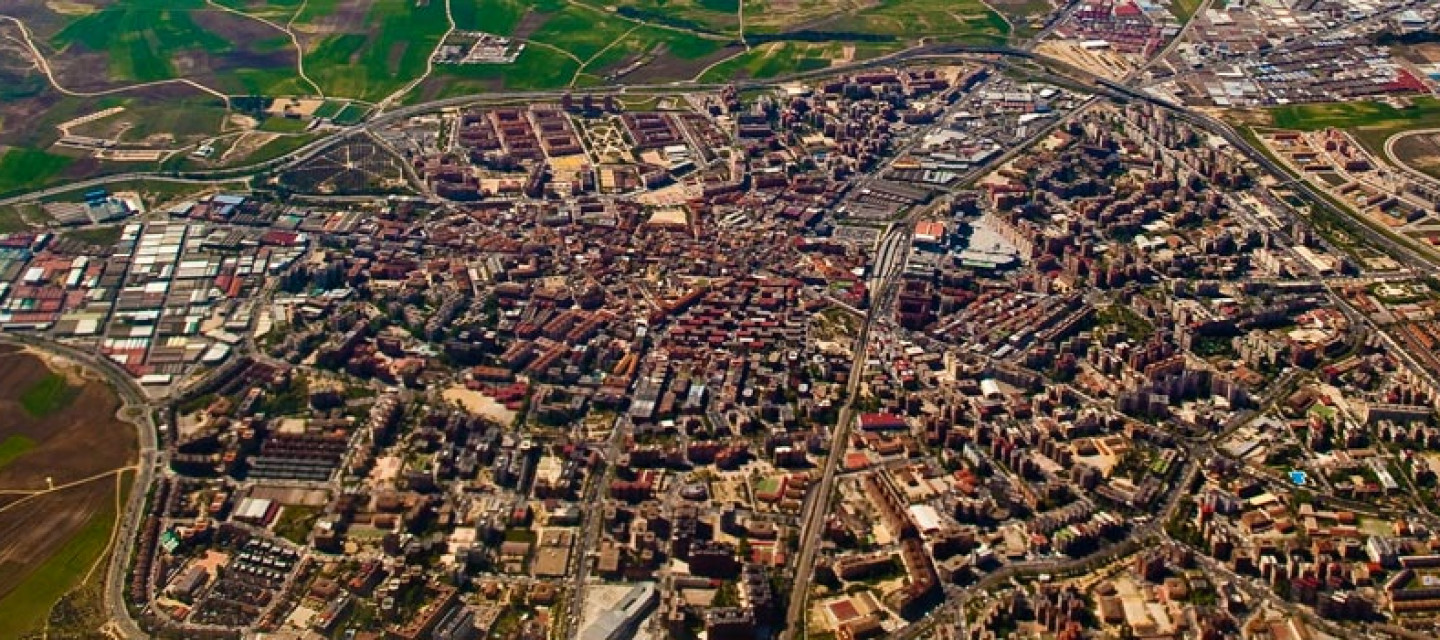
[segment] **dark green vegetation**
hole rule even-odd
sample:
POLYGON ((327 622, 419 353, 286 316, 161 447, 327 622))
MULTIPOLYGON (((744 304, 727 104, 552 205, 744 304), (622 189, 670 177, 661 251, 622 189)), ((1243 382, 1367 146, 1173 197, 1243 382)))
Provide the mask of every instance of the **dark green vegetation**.
POLYGON ((283 508, 274 528, 276 534, 297 544, 304 544, 309 534, 320 514, 320 508, 297 505, 288 505, 283 508))
POLYGON ((51 373, 36 382, 25 391, 20 398, 20 404, 29 415, 36 418, 42 418, 62 410, 69 406, 78 393, 79 389, 70 385, 62 374, 51 373))
MULTIPOLYGON (((101 61, 106 67, 105 81, 118 84, 151 82, 187 77, 225 92, 292 93, 300 89, 295 72, 296 53, 285 34, 262 22, 208 6, 203 0, 119 0, 92 13, 75 18, 56 33, 49 35, 48 44, 61 55, 57 66, 64 72, 76 59, 101 61)), ((73 74, 79 83, 94 83, 73 74)))
POLYGON ((1183 23, 1189 21, 1198 10, 1204 0, 1171 0, 1169 7, 1171 12, 1183 23))
POLYGON ((0 468, 2 468, 34 447, 35 443, 32 439, 25 436, 15 435, 11 435, 0 442, 0 468))
POLYGON ((1010 27, 1006 20, 979 0, 882 0, 879 4, 821 24, 816 31, 854 32, 860 34, 888 36, 908 42, 921 38, 939 42, 961 42, 977 44, 1003 44, 1010 34, 1010 27))
POLYGON ((73 160, 67 157, 33 149, 9 149, 0 155, 0 194, 29 190, 52 182, 73 160))
POLYGON ((350 1, 309 3, 300 20, 313 27, 345 19, 336 15, 342 8, 346 11, 363 10, 364 19, 346 26, 343 31, 323 38, 305 52, 306 70, 327 94, 376 101, 384 98, 425 73, 430 55, 448 28, 444 1, 419 3, 408 0, 376 0, 365 2, 350 1))

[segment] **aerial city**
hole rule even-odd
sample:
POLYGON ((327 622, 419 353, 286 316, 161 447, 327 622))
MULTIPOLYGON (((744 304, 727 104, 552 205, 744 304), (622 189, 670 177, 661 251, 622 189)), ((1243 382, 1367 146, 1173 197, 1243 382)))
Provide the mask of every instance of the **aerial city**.
POLYGON ((1440 9, 1435 0, 5 0, 0 3, 0 639, 994 640, 1434 640, 1440 636, 1440 9))

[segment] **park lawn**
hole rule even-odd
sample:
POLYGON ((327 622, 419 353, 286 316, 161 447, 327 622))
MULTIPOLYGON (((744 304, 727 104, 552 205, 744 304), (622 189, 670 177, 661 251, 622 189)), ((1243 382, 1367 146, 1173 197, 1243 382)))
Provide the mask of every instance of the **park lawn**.
MULTIPOLYGON (((116 515, 113 502, 107 499, 69 541, 29 574, 20 585, 0 600, 0 638, 12 638, 25 637, 43 623, 58 600, 78 585, 85 574, 104 554, 113 531, 116 515)), ((122 481, 130 472, 122 472, 122 481)), ((128 481, 123 496, 128 493, 128 481)), ((103 566, 99 574, 103 576, 103 566)))
POLYGON ((68 384, 64 376, 56 373, 51 373, 35 383, 21 395, 19 400, 22 407, 31 417, 42 418, 62 410, 69 406, 78 393, 79 389, 68 384))
POLYGON ((2 469, 7 465, 35 446, 35 442, 30 438, 19 435, 12 435, 0 442, 0 469, 2 469))
POLYGON ((68 157, 49 153, 40 150, 12 148, 0 153, 0 194, 28 191, 44 186, 69 166, 74 160, 68 157))
POLYGON ((1364 101, 1337 103, 1322 103, 1280 106, 1269 110, 1273 126, 1284 129, 1311 131, 1328 128, 1346 129, 1354 133, 1358 141, 1372 152, 1382 153, 1385 140, 1395 134, 1406 130, 1440 128, 1440 99, 1429 97, 1410 98, 1411 106, 1401 109, 1379 101, 1364 101))

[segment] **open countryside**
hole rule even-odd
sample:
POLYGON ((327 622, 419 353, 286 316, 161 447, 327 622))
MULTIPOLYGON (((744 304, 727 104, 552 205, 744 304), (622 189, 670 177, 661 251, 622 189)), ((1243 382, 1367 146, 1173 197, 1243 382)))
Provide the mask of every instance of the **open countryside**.
POLYGON ((133 477, 119 473, 136 461, 135 426, 117 419, 120 404, 113 390, 102 380, 76 366, 9 345, 0 345, 0 427, 0 637, 18 637, 41 627, 57 600, 74 588, 96 565, 102 565, 118 515, 117 496, 133 477))

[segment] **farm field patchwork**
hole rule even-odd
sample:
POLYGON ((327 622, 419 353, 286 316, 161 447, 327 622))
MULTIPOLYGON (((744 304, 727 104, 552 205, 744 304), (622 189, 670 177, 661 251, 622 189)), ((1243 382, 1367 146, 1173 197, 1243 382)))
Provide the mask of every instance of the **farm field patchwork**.
POLYGON ((97 376, 66 366, 54 370, 38 356, 9 345, 0 347, 0 412, 9 417, 0 427, 0 489, 11 491, 0 498, 0 637, 21 637, 39 627, 56 601, 81 581, 105 552, 115 522, 118 481, 131 481, 133 477, 116 471, 134 463, 138 451, 134 427, 115 418, 120 405, 114 391, 97 376))

